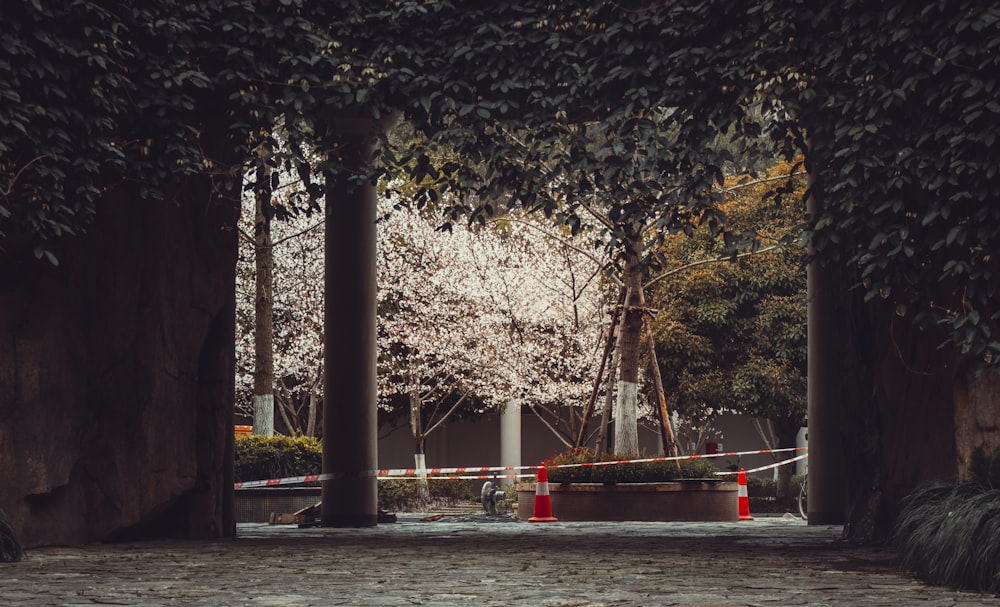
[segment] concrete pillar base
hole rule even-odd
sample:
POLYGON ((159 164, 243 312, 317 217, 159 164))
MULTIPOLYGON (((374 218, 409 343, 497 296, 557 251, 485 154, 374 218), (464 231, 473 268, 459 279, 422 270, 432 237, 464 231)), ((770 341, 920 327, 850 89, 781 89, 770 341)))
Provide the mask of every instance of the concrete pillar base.
POLYGON ((843 512, 808 512, 808 525, 845 525, 845 517, 843 512))

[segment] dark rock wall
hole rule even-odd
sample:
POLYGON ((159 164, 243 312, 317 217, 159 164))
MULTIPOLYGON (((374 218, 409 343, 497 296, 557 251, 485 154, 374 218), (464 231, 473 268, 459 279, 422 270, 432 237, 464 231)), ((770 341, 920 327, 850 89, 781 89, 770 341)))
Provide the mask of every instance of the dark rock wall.
POLYGON ((150 536, 215 537, 234 533, 232 506, 232 416, 234 396, 234 282, 238 205, 212 196, 209 183, 199 179, 176 191, 176 202, 141 200, 123 193, 104 199, 88 233, 58 242, 59 267, 34 259, 32 244, 8 238, 0 252, 0 476, 3 480, 0 503, 26 547, 150 536))

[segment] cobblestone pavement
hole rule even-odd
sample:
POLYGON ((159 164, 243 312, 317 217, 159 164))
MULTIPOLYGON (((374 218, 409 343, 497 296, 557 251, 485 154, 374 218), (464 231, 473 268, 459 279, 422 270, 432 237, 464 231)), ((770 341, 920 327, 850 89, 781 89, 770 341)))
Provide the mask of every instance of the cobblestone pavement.
POLYGON ((305 528, 248 524, 238 526, 238 538, 205 542, 159 541, 30 550, 22 563, 0 564, 0 605, 15 607, 41 605, 64 606, 126 605, 253 606, 286 607, 430 605, 434 606, 521 605, 567 607, 634 605, 708 607, 761 606, 998 606, 1000 598, 923 585, 896 571, 888 550, 842 544, 838 527, 806 526, 801 520, 769 516, 738 523, 532 523, 483 524, 470 517, 447 516, 435 522, 421 522, 418 517, 401 515, 398 523, 363 529, 305 528))

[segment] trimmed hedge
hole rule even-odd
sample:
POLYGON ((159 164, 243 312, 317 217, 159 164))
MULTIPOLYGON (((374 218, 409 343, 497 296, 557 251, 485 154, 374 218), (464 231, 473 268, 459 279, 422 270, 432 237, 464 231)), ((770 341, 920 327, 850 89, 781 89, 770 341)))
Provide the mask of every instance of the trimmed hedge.
POLYGON ((381 511, 422 511, 444 505, 451 505, 470 502, 478 502, 479 497, 473 493, 469 481, 461 479, 431 479, 427 481, 428 495, 421 494, 419 483, 416 479, 387 479, 379 481, 378 489, 378 506, 381 511))
MULTIPOLYGON (((240 482, 320 474, 322 469, 322 442, 317 438, 278 436, 270 437, 251 436, 237 438, 235 445, 235 481, 240 482)), ((432 506, 478 500, 467 480, 434 479, 428 481, 429 500, 421 491, 417 479, 387 479, 378 481, 378 507, 382 510, 419 510, 432 506)), ((314 487, 320 483, 310 483, 314 487)))
POLYGON ((235 439, 235 481, 240 482, 317 474, 322 471, 322 444, 318 439, 310 437, 299 437, 277 436, 272 437, 250 436, 235 439))

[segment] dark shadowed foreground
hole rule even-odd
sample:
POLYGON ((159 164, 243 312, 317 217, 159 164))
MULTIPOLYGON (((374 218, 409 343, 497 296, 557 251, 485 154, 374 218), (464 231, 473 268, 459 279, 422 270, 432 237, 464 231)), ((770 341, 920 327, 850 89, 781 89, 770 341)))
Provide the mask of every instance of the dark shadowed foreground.
POLYGON ((838 527, 809 527, 800 521, 771 517, 736 523, 531 523, 483 524, 448 516, 433 523, 402 516, 399 523, 364 529, 307 529, 241 524, 238 538, 199 542, 167 541, 30 550, 22 562, 0 566, 0 595, 5 605, 189 605, 193 606, 474 605, 594 606, 602 605, 757 606, 815 605, 851 607, 905 605, 963 606, 998 605, 997 598, 924 585, 897 571, 888 550, 842 544, 838 527))

